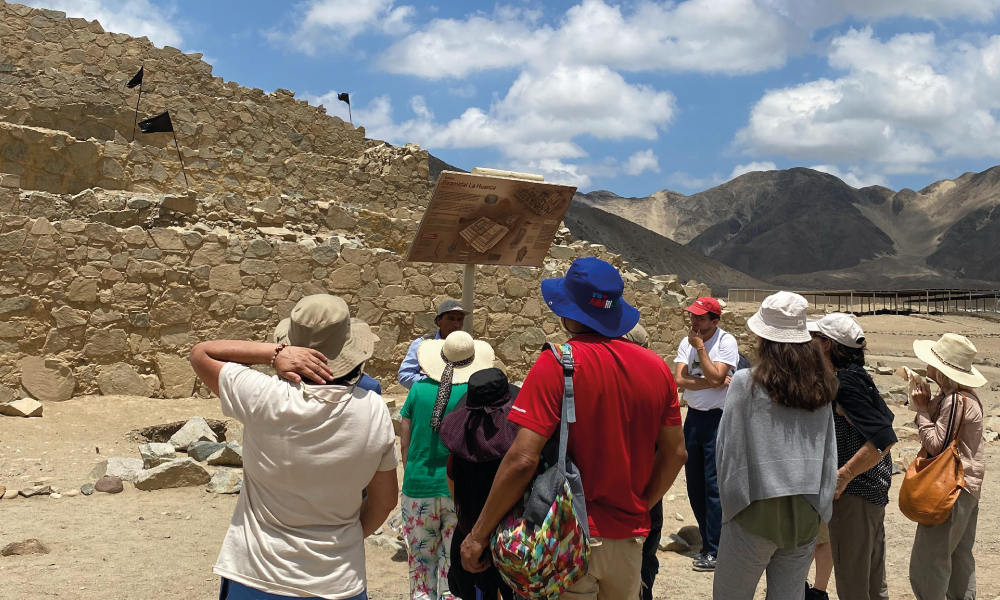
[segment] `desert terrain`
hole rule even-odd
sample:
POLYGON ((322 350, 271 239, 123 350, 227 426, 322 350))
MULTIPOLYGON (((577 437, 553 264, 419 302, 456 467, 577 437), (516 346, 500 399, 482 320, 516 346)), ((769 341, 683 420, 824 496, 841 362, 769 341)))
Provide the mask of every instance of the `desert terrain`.
MULTIPOLYGON (((217 597, 218 579, 211 570, 236 501, 236 495, 212 495, 202 487, 143 492, 126 483, 124 492, 116 495, 96 493, 92 496, 20 498, 0 501, 0 545, 37 537, 51 549, 50 554, 0 557, 0 598, 13 600, 55 597, 110 600, 140 598, 188 599, 217 597)), ((43 418, 0 417, 0 485, 17 490, 43 478, 60 491, 79 489, 98 460, 111 456, 139 457, 133 429, 199 416, 223 419, 217 402, 210 399, 157 399, 115 396, 87 396, 59 403, 46 403, 43 418)), ((859 319, 869 335, 872 365, 881 360, 886 366, 917 365, 909 351, 912 340, 954 331, 972 337, 982 356, 991 360, 1000 354, 1000 323, 966 316, 874 316, 859 319)), ((1000 483, 993 473, 1000 443, 987 444, 988 469, 983 491, 976 549, 980 598, 1000 598, 1000 483)), ((899 599, 913 598, 908 585, 908 559, 915 526, 900 514, 894 502, 902 476, 893 478, 892 502, 887 510, 888 566, 890 596, 899 599)), ((661 570, 654 589, 656 598, 710 599, 713 574, 692 572, 688 556, 660 551, 661 570)), ((368 545, 369 596, 376 599, 400 599, 408 596, 405 556, 389 549, 368 545)), ((666 502, 664 536, 694 523, 682 478, 675 483, 666 502)), ((982 399, 988 418, 1000 418, 998 384, 992 383, 983 390, 982 399)), ((909 459, 917 446, 912 440, 902 441, 893 456, 909 459)), ((912 414, 906 406, 893 406, 899 427, 912 421, 912 414)), ((1000 382, 1000 369, 990 365, 979 367, 992 382, 1000 382)), ((877 384, 889 388, 901 383, 891 376, 875 376, 877 384)), ((765 598, 763 582, 756 598, 765 598)), ((832 585, 830 598, 837 597, 832 585)))

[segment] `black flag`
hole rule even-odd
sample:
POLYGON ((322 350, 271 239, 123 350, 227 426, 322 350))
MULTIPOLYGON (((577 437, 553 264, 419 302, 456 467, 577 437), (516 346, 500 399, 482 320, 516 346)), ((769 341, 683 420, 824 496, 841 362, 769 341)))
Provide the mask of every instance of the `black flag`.
POLYGON ((144 67, 140 67, 140 69, 129 81, 125 87, 131 89, 142 84, 143 80, 144 71, 144 67))
POLYGON ((339 101, 346 102, 349 106, 350 105, 350 101, 349 94, 347 93, 339 93, 337 97, 339 101))
POLYGON ((147 134, 161 132, 172 132, 174 131, 168 110, 160 115, 150 118, 138 123, 141 132, 147 134))

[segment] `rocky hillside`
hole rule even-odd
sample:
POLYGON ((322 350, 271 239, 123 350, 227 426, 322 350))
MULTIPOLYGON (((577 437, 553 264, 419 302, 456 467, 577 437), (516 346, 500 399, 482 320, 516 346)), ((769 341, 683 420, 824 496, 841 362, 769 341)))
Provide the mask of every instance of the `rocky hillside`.
POLYGON ((601 244, 628 259, 631 265, 649 274, 676 274, 682 281, 695 280, 708 284, 715 295, 725 295, 730 288, 763 288, 767 284, 723 264, 683 245, 616 215, 610 214, 593 207, 574 203, 564 217, 564 222, 574 238, 582 239, 601 244))
POLYGON ((882 187, 852 188, 834 176, 805 168, 749 173, 717 187, 689 196, 665 190, 644 198, 622 198, 605 191, 577 195, 577 202, 616 214, 756 278, 776 284, 803 287, 996 287, 1000 281, 1000 267, 991 261, 969 261, 970 256, 992 256, 1000 249, 1000 227, 993 215, 1000 200, 1000 167, 977 174, 968 173, 956 179, 937 182, 918 192, 907 189, 898 192, 882 187))

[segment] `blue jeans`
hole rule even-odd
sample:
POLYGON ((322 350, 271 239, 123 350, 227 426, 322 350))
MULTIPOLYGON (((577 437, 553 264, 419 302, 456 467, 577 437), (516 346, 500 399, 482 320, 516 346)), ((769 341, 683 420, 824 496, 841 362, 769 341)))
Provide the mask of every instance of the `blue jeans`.
POLYGON ((704 411, 689 408, 683 429, 688 457, 685 467, 688 495, 702 538, 702 552, 717 556, 721 529, 722 512, 716 470, 716 443, 718 430, 723 411, 719 409, 704 411))
MULTIPOLYGON (((222 577, 221 582, 219 600, 286 600, 294 597, 270 593, 254 589, 232 580, 222 577)), ((361 593, 346 600, 368 600, 366 591, 362 591, 361 593)))

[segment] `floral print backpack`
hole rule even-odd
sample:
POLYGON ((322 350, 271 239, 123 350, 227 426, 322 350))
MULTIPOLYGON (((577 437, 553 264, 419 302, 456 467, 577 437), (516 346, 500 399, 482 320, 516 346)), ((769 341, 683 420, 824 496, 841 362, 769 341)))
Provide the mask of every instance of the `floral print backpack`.
POLYGON ((546 344, 563 367, 565 385, 564 390, 557 462, 534 480, 521 512, 516 509, 505 518, 495 532, 492 541, 492 552, 495 565, 515 593, 530 600, 554 600, 587 574, 590 551, 590 538, 582 483, 578 468, 567 458, 568 424, 576 421, 573 385, 573 359, 571 347, 566 343, 561 346, 562 353, 553 344, 546 344))

